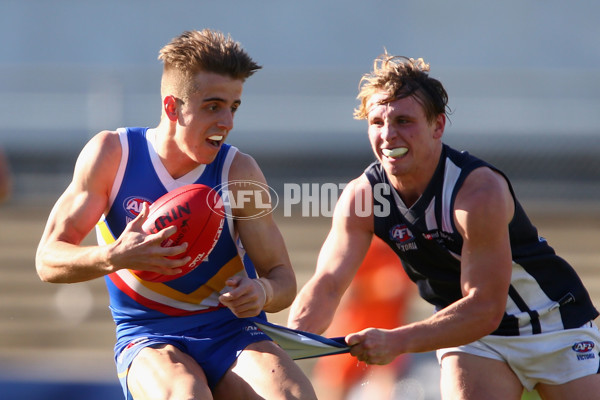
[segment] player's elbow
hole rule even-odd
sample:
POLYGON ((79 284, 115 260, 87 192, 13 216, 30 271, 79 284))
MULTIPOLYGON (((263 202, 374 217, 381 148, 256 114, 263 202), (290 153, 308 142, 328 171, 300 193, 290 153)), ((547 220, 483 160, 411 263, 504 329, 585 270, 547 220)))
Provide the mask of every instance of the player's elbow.
POLYGON ((502 320, 504 313, 491 312, 484 320, 482 328, 483 328, 484 334, 483 336, 487 336, 497 330, 502 320))
POLYGON ((59 283, 58 279, 52 268, 45 262, 42 251, 38 250, 35 260, 35 265, 37 274, 40 280, 44 282, 51 283, 59 283))
POLYGON ((36 268, 37 274, 40 280, 44 282, 51 283, 55 283, 55 279, 52 273, 50 273, 49 269, 38 263, 36 263, 36 268))
POLYGON ((478 325, 480 328, 482 337, 490 334, 496 330, 499 326, 503 318, 505 312, 505 308, 503 304, 496 302, 482 302, 480 309, 478 313, 479 321, 478 325))
POLYGON ((466 309, 472 323, 472 329, 471 334, 479 338, 490 334, 498 328, 504 316, 505 312, 506 300, 500 297, 481 290, 473 290, 467 295, 465 299, 469 303, 466 309))
POLYGON ((38 276, 41 281, 49 283, 54 283, 55 279, 49 268, 45 267, 41 262, 36 261, 36 271, 38 276))

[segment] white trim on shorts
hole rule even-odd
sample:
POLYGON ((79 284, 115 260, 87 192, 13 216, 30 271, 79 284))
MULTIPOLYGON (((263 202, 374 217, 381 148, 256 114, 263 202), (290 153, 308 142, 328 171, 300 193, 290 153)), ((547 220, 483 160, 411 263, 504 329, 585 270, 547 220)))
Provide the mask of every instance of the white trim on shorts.
POLYGON ((503 336, 489 335, 470 344, 437 350, 436 355, 440 364, 444 355, 451 353, 466 353, 506 362, 527 390, 532 391, 538 383, 557 385, 600 372, 600 331, 594 322, 590 321, 579 328, 522 336, 503 336))

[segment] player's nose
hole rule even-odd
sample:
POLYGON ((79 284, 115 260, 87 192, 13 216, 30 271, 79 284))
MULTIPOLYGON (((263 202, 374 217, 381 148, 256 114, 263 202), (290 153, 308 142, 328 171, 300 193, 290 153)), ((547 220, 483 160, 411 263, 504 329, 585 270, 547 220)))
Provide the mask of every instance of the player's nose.
POLYGON ((218 123, 219 128, 229 131, 234 128, 233 127, 233 120, 234 114, 231 110, 227 110, 222 113, 218 123))

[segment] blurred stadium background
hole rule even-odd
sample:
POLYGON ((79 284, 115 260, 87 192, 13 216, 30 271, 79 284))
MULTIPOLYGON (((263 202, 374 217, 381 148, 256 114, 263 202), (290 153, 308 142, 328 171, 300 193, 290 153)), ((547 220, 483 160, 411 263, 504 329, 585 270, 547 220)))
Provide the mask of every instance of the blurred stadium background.
MULTIPOLYGON (((276 0, 236 2, 81 1, 1 0, 0 5, 0 145, 10 160, 14 181, 13 197, 0 208, 0 391, 5 399, 99 399, 120 398, 112 361, 113 329, 102 280, 75 285, 44 285, 35 277, 34 252, 52 203, 67 184, 79 149, 97 131, 125 126, 156 126, 160 112, 160 64, 156 58, 159 48, 184 30, 208 27, 232 34, 264 68, 248 80, 230 142, 256 157, 270 183, 280 194, 284 183, 345 182, 359 174, 372 159, 363 122, 351 119, 359 79, 385 47, 389 53, 423 58, 431 64, 431 75, 445 83, 453 112, 444 141, 483 157, 505 171, 513 179, 517 193, 545 235, 582 272, 595 298, 600 298, 600 280, 595 269, 597 240, 600 236, 600 40, 600 3, 590 0, 568 3, 556 0, 504 1, 392 1, 362 2, 355 0, 281 2, 276 0)), ((327 231, 327 218, 287 218, 277 214, 301 283, 311 274, 319 247, 327 231)), ((436 394, 421 393, 410 398, 435 399, 436 394)), ((414 313, 429 312, 425 305, 414 313)), ((274 319, 285 321, 285 312, 274 319)), ((432 359, 426 354, 422 366, 432 359)))

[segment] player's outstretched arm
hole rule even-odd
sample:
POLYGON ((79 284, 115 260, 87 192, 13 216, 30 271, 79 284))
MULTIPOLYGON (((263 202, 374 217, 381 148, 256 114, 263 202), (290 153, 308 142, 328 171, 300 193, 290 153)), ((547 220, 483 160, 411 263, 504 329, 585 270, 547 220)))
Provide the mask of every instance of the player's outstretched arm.
POLYGON ((368 199, 372 198, 370 185, 364 176, 348 183, 336 205, 332 222, 332 227, 321 249, 318 259, 315 273, 301 290, 292 306, 288 321, 288 327, 320 334, 326 330, 331 322, 342 296, 350 284, 369 248, 373 233, 373 217, 371 211, 365 214, 356 212, 362 208, 357 204, 366 204, 360 199, 368 199))

